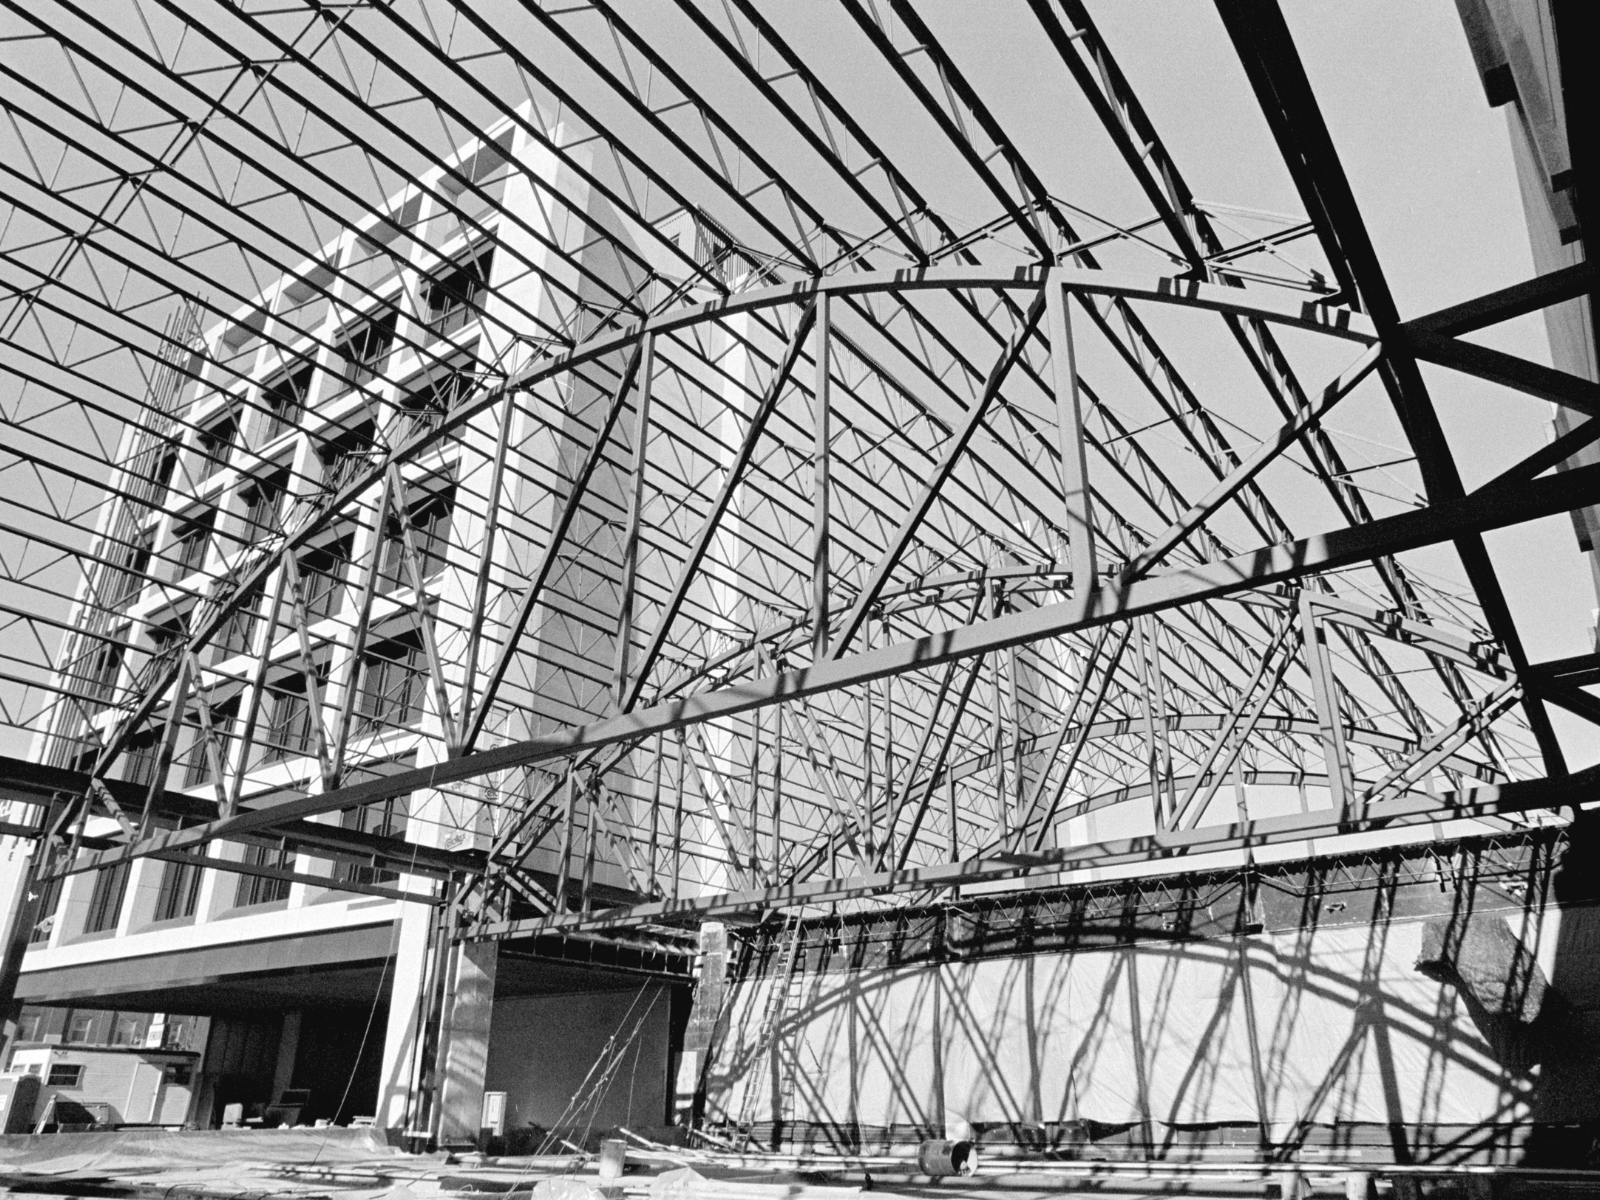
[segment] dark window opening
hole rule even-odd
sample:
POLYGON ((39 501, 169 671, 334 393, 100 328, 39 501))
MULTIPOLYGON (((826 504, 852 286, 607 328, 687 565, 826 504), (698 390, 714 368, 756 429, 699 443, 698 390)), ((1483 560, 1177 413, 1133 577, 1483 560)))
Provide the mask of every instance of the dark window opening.
POLYGON ((253 540, 261 539, 276 531, 289 481, 288 468, 280 467, 267 475, 252 481, 240 492, 246 504, 246 537, 253 540))
POLYGON ((282 372, 267 381, 263 386, 261 396, 267 414, 262 441, 269 442, 299 424, 304 414, 315 367, 308 364, 296 370, 282 372))
POLYGON ((175 536, 175 562, 176 578, 182 578, 202 568, 211 542, 215 523, 215 509, 209 509, 183 521, 177 528, 175 536))
POLYGON ((238 430, 237 417, 231 412, 201 429, 197 440, 197 444, 201 457, 200 473, 202 478, 208 477, 226 465, 234 444, 238 430))
POLYGON ((125 640, 128 630, 124 629, 115 635, 116 641, 99 642, 86 654, 80 676, 83 697, 91 703, 102 704, 109 703, 114 696, 127 648, 125 640))
POLYGON ((252 586, 225 620, 215 638, 221 657, 225 657, 250 652, 264 594, 264 582, 252 586))
POLYGON ((130 736, 121 758, 122 768, 121 778, 127 782, 147 787, 154 777, 159 755, 159 736, 154 729, 147 728, 130 736))
POLYGON ((49 1068, 47 1086, 67 1088, 77 1088, 81 1086, 83 1070, 83 1064, 52 1063, 49 1068))
POLYGON ((323 439, 316 450, 321 461, 324 487, 334 490, 342 486, 372 455, 375 445, 375 424, 368 420, 359 425, 323 439))
POLYGON ((410 631, 397 637, 375 644, 361 657, 361 685, 358 693, 357 712, 364 727, 386 726, 403 727, 415 724, 421 718, 426 667, 420 632, 410 631))
MULTIPOLYGON (((446 476, 435 476, 408 489, 407 517, 417 558, 417 566, 424 581, 437 574, 447 565, 451 518, 455 500, 455 484, 446 476)), ((412 585, 414 581, 406 565, 404 533, 399 520, 391 513, 385 523, 385 540, 380 568, 380 589, 386 591, 412 585)))
POLYGON ((332 616, 340 610, 344 602, 346 583, 353 545, 353 532, 308 551, 298 561, 302 601, 305 607, 308 623, 314 623, 332 616))
POLYGON ((84 933, 96 933, 115 928, 120 916, 131 863, 123 862, 114 866, 99 869, 96 873, 84 927, 84 933))
POLYGON ((55 877, 43 884, 39 894, 39 899, 34 924, 30 934, 30 945, 47 942, 55 924, 64 881, 62 877, 55 877))
POLYGON ((176 471, 179 455, 178 448, 169 444, 157 461, 152 477, 153 491, 152 503, 159 505, 170 486, 176 471))
MULTIPOLYGON (((186 714, 184 723, 189 746, 181 759, 185 767, 183 787, 195 787, 212 782, 214 778, 210 748, 211 739, 207 738, 199 710, 195 709, 186 714)), ((238 712, 240 698, 236 697, 208 709, 217 757, 226 763, 228 739, 238 712)))
MULTIPOLYGON (((396 839, 403 839, 406 831, 409 808, 409 796, 400 796, 357 808, 345 810, 340 814, 342 827, 348 829, 396 839)), ((390 883, 398 880, 398 873, 392 870, 348 862, 340 864, 336 877, 343 882, 352 882, 369 885, 390 883)))
MULTIPOLYGON (((278 676, 267 685, 262 702, 262 724, 259 738, 264 761, 275 762, 290 757, 314 753, 317 745, 317 724, 322 714, 313 710, 305 671, 295 670, 278 676)), ((331 663, 329 652, 323 651, 313 663, 318 696, 325 690, 331 663)))
POLYGON ((413 382, 397 401, 401 424, 399 439, 404 439, 435 424, 437 419, 448 413, 473 391, 475 378, 470 365, 459 363, 436 368, 413 382))
POLYGON ((382 363, 394 340, 398 313, 392 311, 363 324, 341 337, 336 346, 336 352, 342 360, 342 377, 347 386, 356 387, 368 382, 381 373, 382 363))
POLYGON ((198 862, 183 862, 169 861, 164 864, 153 916, 156 922, 194 917, 196 911, 203 874, 203 858, 197 856, 198 862))
POLYGON ((444 271, 424 287, 423 299, 426 306, 428 328, 437 335, 445 336, 461 328, 479 315, 490 276, 493 254, 492 250, 486 250, 444 271))
MULTIPOLYGON (((290 881, 251 874, 240 874, 235 897, 235 907, 246 907, 286 900, 290 891, 290 881)), ((261 845, 246 846, 243 858, 244 864, 277 870, 288 871, 292 869, 293 857, 286 847, 272 847, 261 845)))
POLYGON ((154 531, 147 530, 133 535, 131 542, 124 548, 120 558, 121 566, 115 569, 111 586, 108 590, 114 593, 108 598, 111 605, 122 605, 137 597, 143 588, 154 547, 154 531))

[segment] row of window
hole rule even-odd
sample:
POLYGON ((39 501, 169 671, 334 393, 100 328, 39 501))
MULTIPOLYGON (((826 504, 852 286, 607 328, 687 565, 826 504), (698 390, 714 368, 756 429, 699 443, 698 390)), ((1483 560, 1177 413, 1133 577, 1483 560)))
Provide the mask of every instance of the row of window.
MULTIPOLYGON (((345 603, 354 535, 346 524, 336 536, 305 552, 297 561, 299 597, 309 625, 334 616, 345 603)), ((447 471, 422 482, 407 499, 407 516, 419 570, 425 580, 438 574, 447 563, 450 527, 455 503, 455 488, 447 471)), ((90 644, 70 671, 80 695, 94 707, 112 703, 128 649, 130 629, 126 627, 90 644)), ((266 606, 265 583, 256 586, 224 622, 213 641, 221 658, 251 651, 266 606)), ((397 516, 391 513, 384 527, 384 541, 378 557, 378 592, 383 595, 413 583, 405 552, 405 533, 397 516)), ((153 626, 146 636, 152 653, 158 654, 187 636, 186 612, 180 612, 153 626)), ((196 563, 204 556, 204 541, 192 556, 196 563)), ((374 648, 379 658, 394 657, 374 648)), ((205 521, 204 532, 210 534, 210 521, 205 521)))
MULTIPOLYGON (((480 316, 493 264, 492 248, 469 254, 423 285, 424 326, 433 336, 449 336, 480 316)), ((333 351, 336 366, 331 372, 342 392, 365 385, 381 375, 396 340, 399 311, 392 309, 346 328, 335 336, 333 351)), ((263 416, 258 443, 264 445, 302 423, 315 375, 315 364, 303 361, 280 370, 264 381, 259 392, 263 416)), ((198 473, 202 481, 226 463, 241 432, 238 415, 232 410, 213 419, 197 433, 198 473)), ((441 371, 432 367, 421 385, 414 385, 402 405, 425 406, 431 393, 460 388, 460 376, 470 373, 459 360, 441 371), (435 382, 433 377, 442 375, 444 382, 435 382)), ((156 469, 164 490, 176 468, 176 450, 170 450, 156 469)))
MULTIPOLYGON (((205 861, 197 855, 193 861, 164 862, 151 919, 156 922, 190 919, 196 914, 205 861)), ((126 898, 130 864, 123 863, 96 871, 82 933, 100 933, 116 929, 126 898)), ((342 812, 339 819, 343 827, 403 841, 409 816, 409 796, 400 796, 342 812)), ((289 896, 291 880, 260 874, 237 874, 233 907, 245 908, 285 901, 289 896)), ((257 844, 246 846, 242 861, 250 866, 289 873, 294 869, 294 853, 286 848, 257 844)), ((398 878, 395 872, 355 863, 340 862, 332 875, 332 886, 342 883, 374 884, 392 882, 398 878)), ((57 913, 61 892, 60 880, 53 880, 41 900, 39 917, 30 940, 33 945, 47 941, 57 913)))
MULTIPOLYGON (((277 529, 288 487, 288 468, 278 468, 240 488, 245 505, 244 530, 229 536, 218 527, 219 510, 213 506, 194 510, 175 525, 168 555, 174 579, 180 579, 203 569, 211 545, 227 540, 240 545, 262 539, 277 529)), ((435 573, 444 565, 450 519, 455 503, 455 487, 447 473, 438 473, 410 487, 406 500, 406 513, 423 562, 425 576, 435 573)), ((135 597, 143 583, 134 584, 149 568, 153 541, 147 532, 126 551, 128 569, 121 573, 120 604, 135 597)), ((337 446, 323 462, 336 463, 338 472, 347 475, 365 463, 370 443, 370 423, 337 446), (352 442, 366 443, 359 451, 352 442)), ((395 567, 403 537, 398 517, 391 511, 386 522, 385 572, 391 583, 398 578, 395 567)), ((304 565, 315 574, 325 558, 325 570, 347 564, 349 552, 348 535, 344 545, 327 545, 314 554, 322 557, 304 565)), ((449 406, 442 405, 408 410, 406 420, 430 420, 449 406)))

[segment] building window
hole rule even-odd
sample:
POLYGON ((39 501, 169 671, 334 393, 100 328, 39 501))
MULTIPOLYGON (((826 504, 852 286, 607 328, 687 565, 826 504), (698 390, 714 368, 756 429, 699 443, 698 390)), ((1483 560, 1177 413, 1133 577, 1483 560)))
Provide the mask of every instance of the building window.
POLYGON ((342 378, 347 387, 359 387, 381 374, 383 361, 394 341, 398 313, 392 311, 384 315, 363 323, 342 336, 336 344, 336 353, 342 361, 342 378))
POLYGON ((179 524, 175 532, 174 552, 176 577, 180 579, 203 567, 214 529, 216 513, 214 509, 209 509, 189 517, 179 524))
POLYGON ((397 400, 399 416, 398 440, 403 440, 436 424, 438 419, 455 407, 473 391, 476 381, 470 358, 438 366, 406 385, 397 400))
POLYGON ((420 633, 414 630, 372 645, 361 659, 361 681, 356 710, 364 726, 406 727, 414 724, 421 719, 426 666, 420 633))
POLYGON ((201 429, 197 439, 197 446, 201 459, 199 472, 202 479, 207 478, 226 466, 237 436, 238 424, 236 415, 230 412, 201 429))
MULTIPOLYGON (((424 581, 442 571, 447 562, 451 521, 456 495, 455 484, 448 473, 438 473, 407 488, 407 519, 417 554, 417 565, 424 581)), ((391 513, 385 523, 385 541, 380 569, 380 591, 390 591, 413 583, 405 558, 404 532, 398 519, 391 513)))
POLYGON ((85 933, 97 933, 115 928, 119 918, 126 889, 130 864, 123 862, 111 867, 101 868, 96 872, 84 928, 85 933))
POLYGON ((279 519, 289 482, 289 473, 286 467, 280 466, 263 477, 251 480, 240 492, 246 504, 245 521, 245 537, 254 540, 263 539, 277 530, 279 519))
POLYGON ((133 535, 131 542, 125 547, 121 556, 121 565, 113 570, 107 589, 109 593, 108 602, 113 605, 122 605, 138 596, 144 585, 154 546, 154 530, 147 530, 133 535))
POLYGON ((86 661, 80 677, 83 685, 83 697, 91 703, 104 704, 112 701, 126 651, 126 639, 128 631, 124 628, 113 635, 115 640, 99 642, 85 656, 86 661))
POLYGON ((487 288, 492 264, 492 251, 487 249, 447 267, 424 287, 423 298, 427 310, 426 317, 428 328, 436 335, 443 336, 455 332, 479 315, 487 288))
POLYGON ((47 942, 55 924, 64 881, 62 877, 55 877, 44 883, 40 896, 34 925, 30 935, 30 945, 47 942))
POLYGON ((141 1019, 138 1014, 119 1013, 114 1016, 111 1045, 130 1046, 138 1044, 142 1039, 141 1019))
POLYGON ((216 636, 215 644, 219 649, 219 657, 226 658, 252 650, 255 625, 260 615, 261 602, 264 596, 264 581, 251 587, 242 598, 237 606, 225 619, 216 636))
MULTIPOLYGON (((263 697, 263 758, 269 762, 314 753, 317 745, 317 723, 322 715, 313 710, 304 669, 282 673, 268 684, 263 697)), ((326 648, 313 652, 314 677, 320 697, 326 687, 331 661, 330 652, 326 648)))
POLYGON ((153 916, 154 921, 167 921, 193 917, 196 911, 204 867, 201 862, 183 862, 169 861, 164 864, 153 916))
POLYGON ((295 370, 281 372, 264 383, 261 395, 267 413, 261 442, 270 442, 289 429, 298 425, 304 414, 314 370, 312 365, 307 364, 295 370))
POLYGON ((155 730, 146 728, 130 736, 122 755, 122 780, 141 786, 148 786, 154 778, 160 751, 159 737, 155 730))
POLYGON ((92 1034, 95 1014, 91 1012, 74 1012, 68 1020, 64 1039, 68 1044, 83 1044, 89 1042, 92 1034))
POLYGON ((170 1085, 190 1087, 192 1080, 192 1065, 184 1063, 168 1063, 163 1065, 163 1082, 170 1085))
POLYGON ((354 538, 353 532, 346 534, 309 551, 297 560, 301 586, 301 595, 309 624, 329 618, 339 611, 343 604, 354 538))
POLYGON ((193 1048, 188 1044, 193 1028, 193 1018, 167 1014, 161 1048, 171 1050, 185 1050, 193 1048))
POLYGON ((39 1040, 43 1024, 43 1013, 26 1013, 19 1018, 14 1039, 18 1042, 34 1042, 39 1040))
POLYGON ((176 471, 179 458, 179 448, 169 443, 156 461, 155 468, 150 479, 152 506, 159 507, 164 500, 176 471))
MULTIPOLYGON (((287 900, 291 885, 289 881, 250 874, 240 874, 235 899, 236 907, 247 907, 287 900)), ((291 869, 292 857, 286 848, 252 845, 246 847, 243 862, 248 865, 286 871, 291 869)))
POLYGON ((317 447, 317 453, 322 465, 322 484, 328 490, 337 490, 363 465, 371 458, 375 444, 375 424, 370 420, 354 427, 331 434, 323 439, 317 447))
MULTIPOLYGON (((214 777, 209 743, 199 709, 192 709, 185 717, 184 723, 188 744, 181 760, 185 766, 183 787, 195 787, 212 782, 214 777)), ((226 763, 227 742, 238 712, 239 698, 236 696, 227 701, 209 706, 208 714, 216 744, 217 757, 226 763)))
MULTIPOLYGON (((403 840, 407 824, 410 796, 400 796, 357 808, 344 810, 339 816, 342 828, 403 840)), ((385 884, 398 880, 398 873, 394 871, 355 863, 341 863, 336 874, 341 881, 365 884, 385 884)))
POLYGON ((49 1070, 49 1074, 46 1081, 48 1086, 64 1088, 79 1088, 82 1082, 83 1064, 51 1063, 49 1070))

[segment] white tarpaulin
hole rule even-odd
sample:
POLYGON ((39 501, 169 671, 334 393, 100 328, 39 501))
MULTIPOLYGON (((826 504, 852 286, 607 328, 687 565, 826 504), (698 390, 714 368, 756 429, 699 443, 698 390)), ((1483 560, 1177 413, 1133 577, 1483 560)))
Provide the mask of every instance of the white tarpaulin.
POLYGON ((925 967, 810 975, 789 1001, 774 1054, 766 980, 739 987, 710 1087, 710 1112, 730 1119, 766 1123, 785 1094, 773 1071, 797 1070, 785 1120, 872 1127, 1010 1123, 1024 1125, 1080 1120, 1117 1124, 1255 1123, 1263 1116, 1277 1130, 1301 1121, 1447 1125, 1514 1121, 1523 1116, 1531 1081, 1498 1064, 1453 985, 1431 979, 1416 968, 1422 926, 1400 921, 1226 940, 1164 943, 981 960, 925 967))

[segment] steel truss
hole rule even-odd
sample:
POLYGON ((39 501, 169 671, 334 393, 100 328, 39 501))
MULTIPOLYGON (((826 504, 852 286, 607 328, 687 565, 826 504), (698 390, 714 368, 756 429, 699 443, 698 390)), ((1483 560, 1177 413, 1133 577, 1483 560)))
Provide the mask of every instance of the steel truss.
POLYGON ((1495 829, 1552 821, 1588 797, 1593 772, 1568 773, 1547 706, 1600 721, 1596 659, 1529 663, 1481 535, 1600 500, 1600 466, 1556 470, 1600 433, 1590 420, 1473 491, 1463 485, 1416 363, 1425 361, 1594 416, 1600 385, 1464 341, 1471 332, 1593 291, 1593 269, 1577 267, 1408 321, 1398 313, 1284 22, 1272 2, 1221 1, 1223 23, 1305 203, 1305 221, 1231 217, 1198 201, 1082 3, 1034 0, 1018 19, 1100 124, 1096 169, 1130 180, 1142 204, 1108 213, 1074 201, 1009 134, 1003 103, 913 4, 843 5, 852 64, 935 135, 914 147, 875 136, 876 115, 803 28, 747 0, 644 11, 523 1, 500 19, 446 0, 367 6, 0 0, 9 20, 1 69, 6 461, 0 532, 9 542, 0 719, 34 737, 32 761, 7 765, 8 831, 41 839, 34 886, 149 856, 284 880, 428 902, 450 938, 594 938, 681 960, 685 924, 825 911, 874 913, 976 886, 1013 890, 1112 865, 1151 875, 1380 832, 1401 840, 1449 820, 1495 829), (1354 466, 1344 416, 1396 422, 1400 460, 1354 466), (1460 560, 1461 587, 1421 570, 1410 552, 1443 544, 1460 560), (1270 791, 1296 811, 1253 813, 1270 791))

